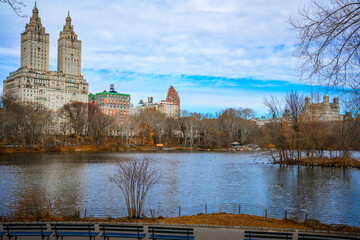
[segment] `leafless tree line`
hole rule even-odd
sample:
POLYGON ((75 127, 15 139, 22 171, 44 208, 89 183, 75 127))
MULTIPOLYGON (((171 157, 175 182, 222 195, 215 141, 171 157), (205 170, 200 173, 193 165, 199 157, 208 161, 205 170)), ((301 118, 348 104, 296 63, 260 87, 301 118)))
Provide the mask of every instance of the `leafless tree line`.
MULTIPOLYGON (((340 95, 347 111, 352 113, 341 121, 333 122, 323 122, 318 120, 318 109, 314 108, 307 117, 303 114, 296 120, 291 120, 290 129, 285 130, 282 123, 276 123, 279 128, 278 132, 280 149, 280 160, 293 159, 287 152, 292 153, 292 148, 305 149, 307 157, 313 158, 314 154, 322 155, 322 149, 339 149, 344 160, 348 155, 350 150, 358 143, 359 127, 359 119, 358 115, 360 107, 360 83, 359 78, 360 62, 359 58, 360 36, 360 2, 355 0, 337 0, 319 1, 313 0, 311 7, 299 10, 299 15, 290 19, 290 23, 294 30, 298 32, 298 41, 296 53, 301 63, 300 68, 301 77, 309 83, 324 87, 329 91, 334 92, 340 95), (287 143, 290 138, 295 145, 287 143)), ((270 109, 275 109, 280 105, 270 100, 266 102, 270 109)))
POLYGON ((89 136, 98 145, 104 135, 108 133, 109 129, 114 125, 114 119, 101 113, 100 109, 96 105, 79 102, 75 102, 66 104, 57 112, 53 112, 41 104, 37 103, 27 103, 15 100, 14 96, 6 96, 2 98, 2 107, 0 110, 0 142, 6 145, 11 145, 15 147, 35 147, 54 146, 58 140, 55 139, 62 134, 63 145, 66 144, 66 139, 69 135, 80 136, 89 136))
MULTIPOLYGON (((229 147, 232 142, 236 141, 244 144, 252 142, 254 134, 259 128, 249 120, 256 114, 253 110, 246 108, 230 108, 219 112, 215 115, 195 113, 190 113, 182 110, 181 117, 177 119, 168 117, 164 114, 154 109, 150 108, 143 111, 138 115, 124 118, 120 121, 102 113, 98 106, 89 103, 75 102, 66 104, 57 112, 52 112, 40 104, 34 103, 24 103, 15 101, 13 97, 5 97, 3 107, 0 111, 1 124, 0 129, 1 143, 18 146, 36 146, 63 145, 74 144, 74 141, 70 142, 68 137, 91 140, 86 143, 95 143, 97 147, 109 139, 116 139, 116 144, 128 147, 132 145, 152 146, 156 144, 173 145, 181 145, 191 147, 213 148, 218 147, 229 147)), ((82 144, 85 142, 77 141, 76 144, 82 144)))
POLYGON ((14 101, 10 98, 3 98, 3 107, 0 111, 0 138, 5 144, 9 142, 17 146, 34 146, 36 141, 38 141, 40 146, 44 145, 44 141, 47 137, 52 135, 52 131, 51 127, 53 123, 52 113, 45 107, 39 104, 21 103, 14 101))
POLYGON ((137 116, 131 117, 130 121, 120 127, 120 134, 126 138, 126 144, 147 145, 161 144, 168 145, 181 145, 191 147, 211 148, 220 147, 229 147, 233 141, 237 141, 243 144, 251 142, 253 133, 257 130, 257 126, 249 120, 255 115, 253 110, 246 108, 231 108, 221 111, 215 115, 197 113, 193 113, 186 111, 181 111, 181 117, 177 119, 170 118, 156 110, 150 108, 143 111, 137 116))
POLYGON ((360 133, 360 118, 357 111, 354 111, 349 115, 340 120, 329 121, 325 121, 321 118, 324 113, 321 104, 312 104, 307 111, 303 111, 305 98, 297 92, 293 91, 286 94, 283 100, 273 98, 269 99, 265 99, 265 103, 273 117, 269 123, 262 130, 263 137, 261 140, 264 146, 268 148, 270 154, 275 162, 281 162, 288 163, 306 158, 310 160, 314 160, 318 158, 323 158, 325 150, 329 150, 330 157, 340 157, 346 160, 349 156, 351 150, 359 149, 360 133), (289 114, 288 116, 282 115, 286 109, 289 114))
POLYGON ((183 110, 178 119, 168 117, 155 109, 149 108, 134 116, 118 121, 111 117, 102 113, 98 106, 92 104, 77 102, 66 104, 56 113, 51 112, 43 106, 35 103, 27 104, 4 99, 4 106, 0 111, 0 139, 2 143, 18 146, 47 146, 77 144, 92 144, 98 145, 110 143, 129 148, 135 146, 153 146, 157 144, 162 144, 168 146, 179 146, 195 148, 229 148, 232 142, 243 144, 255 143, 276 153, 272 154, 274 160, 283 161, 299 160, 305 156, 310 159, 324 156, 324 150, 332 150, 342 157, 347 158, 351 150, 359 149, 359 137, 360 120, 357 116, 357 108, 352 109, 353 114, 341 120, 333 121, 325 121, 321 120, 322 112, 319 104, 315 104, 305 114, 304 110, 304 96, 294 91, 285 95, 284 100, 273 98, 265 100, 265 104, 270 111, 271 121, 264 126, 258 126, 251 120, 255 114, 253 110, 246 108, 230 108, 220 111, 214 115, 209 114, 191 113, 183 110), (70 141, 75 139, 87 139, 87 141, 70 141), (289 116, 283 117, 285 109, 289 116), (59 129, 55 129, 56 121, 59 129))

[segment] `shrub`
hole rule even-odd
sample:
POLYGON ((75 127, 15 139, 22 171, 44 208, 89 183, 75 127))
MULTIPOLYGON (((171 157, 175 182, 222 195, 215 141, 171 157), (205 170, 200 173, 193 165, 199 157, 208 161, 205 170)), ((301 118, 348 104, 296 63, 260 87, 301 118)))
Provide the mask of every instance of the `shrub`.
POLYGON ((45 191, 37 189, 31 190, 20 196, 18 201, 15 204, 13 217, 17 219, 26 220, 34 220, 39 221, 42 219, 46 219, 54 216, 53 211, 53 205, 49 197, 45 191))

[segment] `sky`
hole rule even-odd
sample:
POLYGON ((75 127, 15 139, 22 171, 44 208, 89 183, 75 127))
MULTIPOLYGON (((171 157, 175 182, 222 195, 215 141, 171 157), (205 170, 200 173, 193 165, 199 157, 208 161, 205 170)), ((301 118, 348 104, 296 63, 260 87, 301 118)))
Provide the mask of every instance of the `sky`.
MULTIPOLYGON (((155 101, 165 100, 170 84, 178 91, 181 101, 181 108, 192 112, 213 113, 229 107, 253 108, 259 116, 267 113, 263 98, 273 96, 281 97, 292 89, 307 93, 310 88, 299 79, 297 69, 299 62, 295 55, 297 35, 287 22, 290 16, 296 17, 299 9, 310 5, 309 0, 138 0, 117 0, 109 1, 89 0, 83 1, 63 0, 59 1, 49 0, 38 0, 37 5, 43 26, 50 35, 50 70, 57 70, 57 40, 65 22, 68 10, 76 33, 82 42, 82 73, 89 84, 89 91, 94 93, 109 89, 112 82, 118 92, 131 94, 131 101, 136 106, 141 98, 145 100, 152 95, 155 101)), ((3 25, 0 29, 0 79, 4 80, 12 72, 20 68, 20 34, 24 31, 32 13, 34 1, 23 0, 27 6, 23 8, 24 18, 18 17, 7 4, 0 4, 0 21, 3 25)), ((4 86, 1 80, 0 89, 4 86)))

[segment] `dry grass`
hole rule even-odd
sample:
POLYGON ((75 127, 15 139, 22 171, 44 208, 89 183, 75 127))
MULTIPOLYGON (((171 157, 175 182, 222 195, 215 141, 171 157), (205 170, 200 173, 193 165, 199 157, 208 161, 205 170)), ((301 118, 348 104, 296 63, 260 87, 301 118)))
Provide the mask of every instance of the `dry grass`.
POLYGON ((240 215, 234 214, 228 214, 217 213, 213 214, 203 215, 188 216, 169 218, 155 220, 155 222, 163 223, 178 224, 197 224, 214 225, 235 226, 252 227, 275 228, 302 229, 312 229, 302 224, 297 223, 290 221, 280 220, 272 218, 266 218, 257 216, 241 214, 240 215))
MULTIPOLYGON (((282 164, 295 165, 314 166, 333 167, 343 167, 356 168, 360 168, 360 162, 358 159, 352 158, 348 158, 344 159, 339 157, 330 158, 324 157, 323 158, 307 159, 308 158, 298 160, 288 161, 282 162, 282 164)), ((274 162, 277 163, 281 163, 279 162, 274 162)))
MULTIPOLYGON (((88 218, 84 219, 77 217, 66 217, 62 218, 50 216, 40 219, 40 221, 73 221, 96 222, 104 222, 123 223, 127 222, 138 223, 152 223, 175 224, 184 224, 207 225, 236 226, 245 227, 285 229, 314 230, 320 230, 344 232, 350 232, 358 234, 360 233, 360 228, 348 226, 349 225, 332 225, 322 224, 318 221, 314 220, 308 220, 307 222, 301 223, 291 220, 281 220, 272 218, 268 218, 250 215, 240 214, 241 215, 232 214, 214 213, 216 214, 200 215, 166 218, 161 218, 163 217, 153 219, 149 218, 136 219, 122 218, 110 218, 106 219, 94 218, 88 218)), ((0 221, 30 221, 27 219, 21 219, 17 218, 7 219, 0 217, 0 221)))
POLYGON ((203 215, 187 216, 170 218, 160 219, 155 219, 154 222, 172 224, 191 224, 212 225, 235 226, 247 227, 264 228, 292 229, 307 230, 321 230, 332 231, 347 232, 360 233, 360 228, 348 226, 349 225, 334 225, 322 224, 316 220, 309 220, 303 223, 300 223, 294 220, 281 220, 272 218, 268 218, 251 215, 241 214, 240 215, 234 214, 230 214, 216 213, 214 214, 203 215))

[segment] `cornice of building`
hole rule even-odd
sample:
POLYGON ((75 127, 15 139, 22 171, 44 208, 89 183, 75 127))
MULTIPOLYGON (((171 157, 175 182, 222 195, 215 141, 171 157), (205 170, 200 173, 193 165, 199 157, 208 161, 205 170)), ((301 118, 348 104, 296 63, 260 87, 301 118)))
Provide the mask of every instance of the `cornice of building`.
POLYGON ((93 94, 89 94, 89 96, 99 96, 103 95, 105 97, 108 95, 113 95, 122 96, 126 96, 130 97, 130 94, 120 93, 115 93, 109 92, 105 91, 107 92, 101 92, 93 94))

